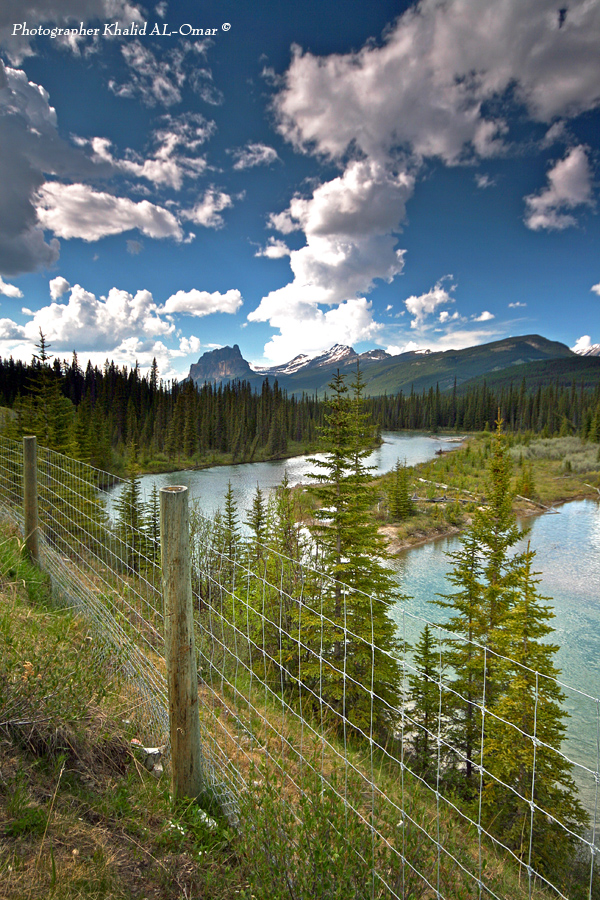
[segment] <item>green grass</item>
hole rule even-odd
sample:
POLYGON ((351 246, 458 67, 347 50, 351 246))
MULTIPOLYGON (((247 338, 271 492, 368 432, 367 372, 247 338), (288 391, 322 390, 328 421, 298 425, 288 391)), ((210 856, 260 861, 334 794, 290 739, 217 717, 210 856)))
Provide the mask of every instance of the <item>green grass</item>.
POLYGON ((158 780, 138 763, 131 752, 132 727, 126 723, 128 710, 117 674, 110 668, 87 625, 67 611, 51 608, 48 578, 24 559, 17 534, 4 533, 0 540, 0 896, 5 900, 43 898, 107 900, 114 898, 232 898, 247 887, 246 872, 233 851, 232 836, 224 819, 208 817, 195 803, 171 805, 167 777, 158 780))

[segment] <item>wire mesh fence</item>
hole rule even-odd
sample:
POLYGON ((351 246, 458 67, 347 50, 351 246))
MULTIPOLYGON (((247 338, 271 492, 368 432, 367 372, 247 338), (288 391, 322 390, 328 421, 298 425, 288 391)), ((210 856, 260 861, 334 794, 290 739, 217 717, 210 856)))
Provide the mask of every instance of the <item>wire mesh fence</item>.
MULTIPOLYGON (((396 612, 397 636, 394 652, 377 647, 378 598, 352 590, 329 576, 310 537, 297 531, 287 554, 234 532, 195 508, 190 529, 201 728, 206 779, 232 821, 274 785, 278 799, 296 820, 302 817, 309 784, 319 784, 331 840, 351 841, 351 850, 368 874, 360 896, 401 898, 516 897, 595 897, 600 887, 594 864, 598 846, 598 789, 600 782, 600 700, 538 673, 400 607, 396 612), (548 724, 567 695, 570 705, 595 724, 596 740, 570 756, 548 724), (522 684, 526 705, 516 713, 493 697, 491 672, 500 669, 522 684), (466 653, 473 679, 468 691, 449 661, 459 648, 466 653), (423 666, 415 652, 427 626, 431 667, 423 666), (387 692, 376 672, 395 672, 400 682, 387 692), (573 779, 578 783, 588 813, 582 813, 573 779)), ((157 502, 142 503, 131 478, 109 516, 105 498, 119 479, 50 450, 38 450, 38 493, 41 561, 59 595, 87 620, 125 677, 139 731, 157 745, 169 741, 157 502)), ((0 503, 4 514, 23 526, 23 449, 19 443, 0 437, 0 503)))

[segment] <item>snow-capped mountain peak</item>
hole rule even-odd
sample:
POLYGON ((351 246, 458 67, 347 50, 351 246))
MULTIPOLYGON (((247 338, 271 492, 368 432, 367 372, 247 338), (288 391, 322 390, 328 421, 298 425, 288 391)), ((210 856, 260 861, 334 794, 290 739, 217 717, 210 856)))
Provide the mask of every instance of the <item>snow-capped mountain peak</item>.
POLYGON ((583 349, 575 349, 574 352, 582 356, 600 356, 600 344, 593 344, 583 349))

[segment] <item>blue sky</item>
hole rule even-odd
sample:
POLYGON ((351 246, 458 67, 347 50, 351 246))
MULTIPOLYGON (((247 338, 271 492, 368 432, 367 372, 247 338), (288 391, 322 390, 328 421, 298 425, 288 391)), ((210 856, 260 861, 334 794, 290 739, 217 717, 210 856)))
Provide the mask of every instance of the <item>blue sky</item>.
POLYGON ((581 348, 600 341, 600 222, 597 208, 600 137, 600 0, 423 0, 419 3, 353 0, 174 2, 142 5, 131 0, 3 0, 0 21, 0 355, 30 359, 41 327, 57 356, 102 364, 106 358, 145 369, 156 356, 162 377, 183 377, 203 351, 237 342, 246 358, 259 364, 282 363, 299 353, 316 354, 338 342, 397 353, 416 348, 451 349, 532 332, 581 348))

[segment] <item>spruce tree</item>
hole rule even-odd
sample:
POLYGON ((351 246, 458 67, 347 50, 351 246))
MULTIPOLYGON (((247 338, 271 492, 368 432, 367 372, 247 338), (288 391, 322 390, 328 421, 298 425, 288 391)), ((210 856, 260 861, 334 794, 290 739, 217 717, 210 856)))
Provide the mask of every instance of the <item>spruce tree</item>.
POLYGON ((455 565, 447 578, 459 590, 432 602, 455 611, 445 627, 459 637, 449 641, 445 659, 455 673, 451 706, 450 742, 459 750, 459 759, 464 762, 467 785, 471 781, 481 742, 481 705, 492 710, 503 689, 504 675, 497 663, 497 657, 522 557, 509 552, 521 537, 512 508, 513 495, 510 486, 511 467, 506 441, 501 429, 502 423, 499 418, 492 442, 488 468, 487 505, 475 511, 471 526, 461 538, 462 549, 450 555, 455 565))
POLYGON ((503 656, 499 663, 505 687, 487 724, 484 764, 489 775, 485 780, 482 803, 485 820, 511 849, 522 859, 531 861, 534 868, 544 874, 565 878, 573 861, 575 845, 568 831, 579 834, 587 823, 587 817, 579 801, 569 761, 559 752, 566 733, 566 713, 562 706, 564 695, 556 681, 560 674, 552 659, 559 647, 546 640, 554 630, 549 623, 555 614, 538 591, 539 577, 531 570, 535 554, 528 544, 527 551, 523 554, 499 646, 503 656), (530 801, 538 807, 532 811, 530 801))
POLYGON ((439 641, 433 636, 430 626, 426 624, 414 649, 414 661, 415 674, 409 676, 410 696, 413 706, 409 714, 412 721, 412 750, 413 760, 412 767, 414 771, 426 780, 431 780, 435 777, 438 761, 437 733, 440 710, 440 652, 439 641))
MULTIPOLYGON (((322 564, 334 580, 324 587, 320 600, 323 618, 312 623, 318 634, 326 663, 319 675, 324 698, 341 716, 363 729, 369 729, 372 716, 375 728, 384 729, 394 717, 399 701, 400 667, 395 655, 398 649, 395 627, 388 610, 399 597, 394 595, 395 581, 382 562, 387 550, 370 511, 374 500, 372 481, 365 459, 371 452, 373 429, 364 413, 362 376, 358 368, 351 397, 339 369, 329 386, 332 393, 321 437, 325 458, 311 460, 316 469, 312 477, 318 482, 314 490, 322 505, 314 513, 313 532, 321 548, 322 564)), ((320 663, 316 658, 307 663, 306 671, 320 663)))
POLYGON ((403 520, 409 518, 413 513, 414 509, 414 505, 410 495, 406 463, 402 464, 398 459, 393 471, 390 485, 388 491, 388 501, 390 514, 393 520, 403 520))
POLYGON ((264 551, 267 538, 268 528, 268 515, 267 508, 262 491, 257 483, 256 489, 246 523, 250 528, 253 536, 252 545, 252 553, 256 561, 264 557, 264 551))
POLYGON ((128 462, 129 476, 115 505, 116 517, 116 532, 121 541, 121 556, 128 569, 133 572, 138 573, 144 568, 148 542, 146 535, 147 520, 146 509, 143 500, 137 462, 137 447, 133 442, 128 449, 128 462))
POLYGON ((454 613, 444 627, 459 637, 447 640, 444 652, 444 661, 454 674, 452 693, 448 695, 445 713, 448 718, 447 741, 457 752, 453 769, 464 769, 469 794, 475 766, 478 762, 481 736, 481 712, 484 693, 485 658, 484 648, 487 632, 487 617, 485 609, 483 585, 483 569, 478 539, 469 529, 461 538, 462 549, 448 555, 455 565, 446 577, 458 590, 434 602, 441 607, 452 609, 454 613))

